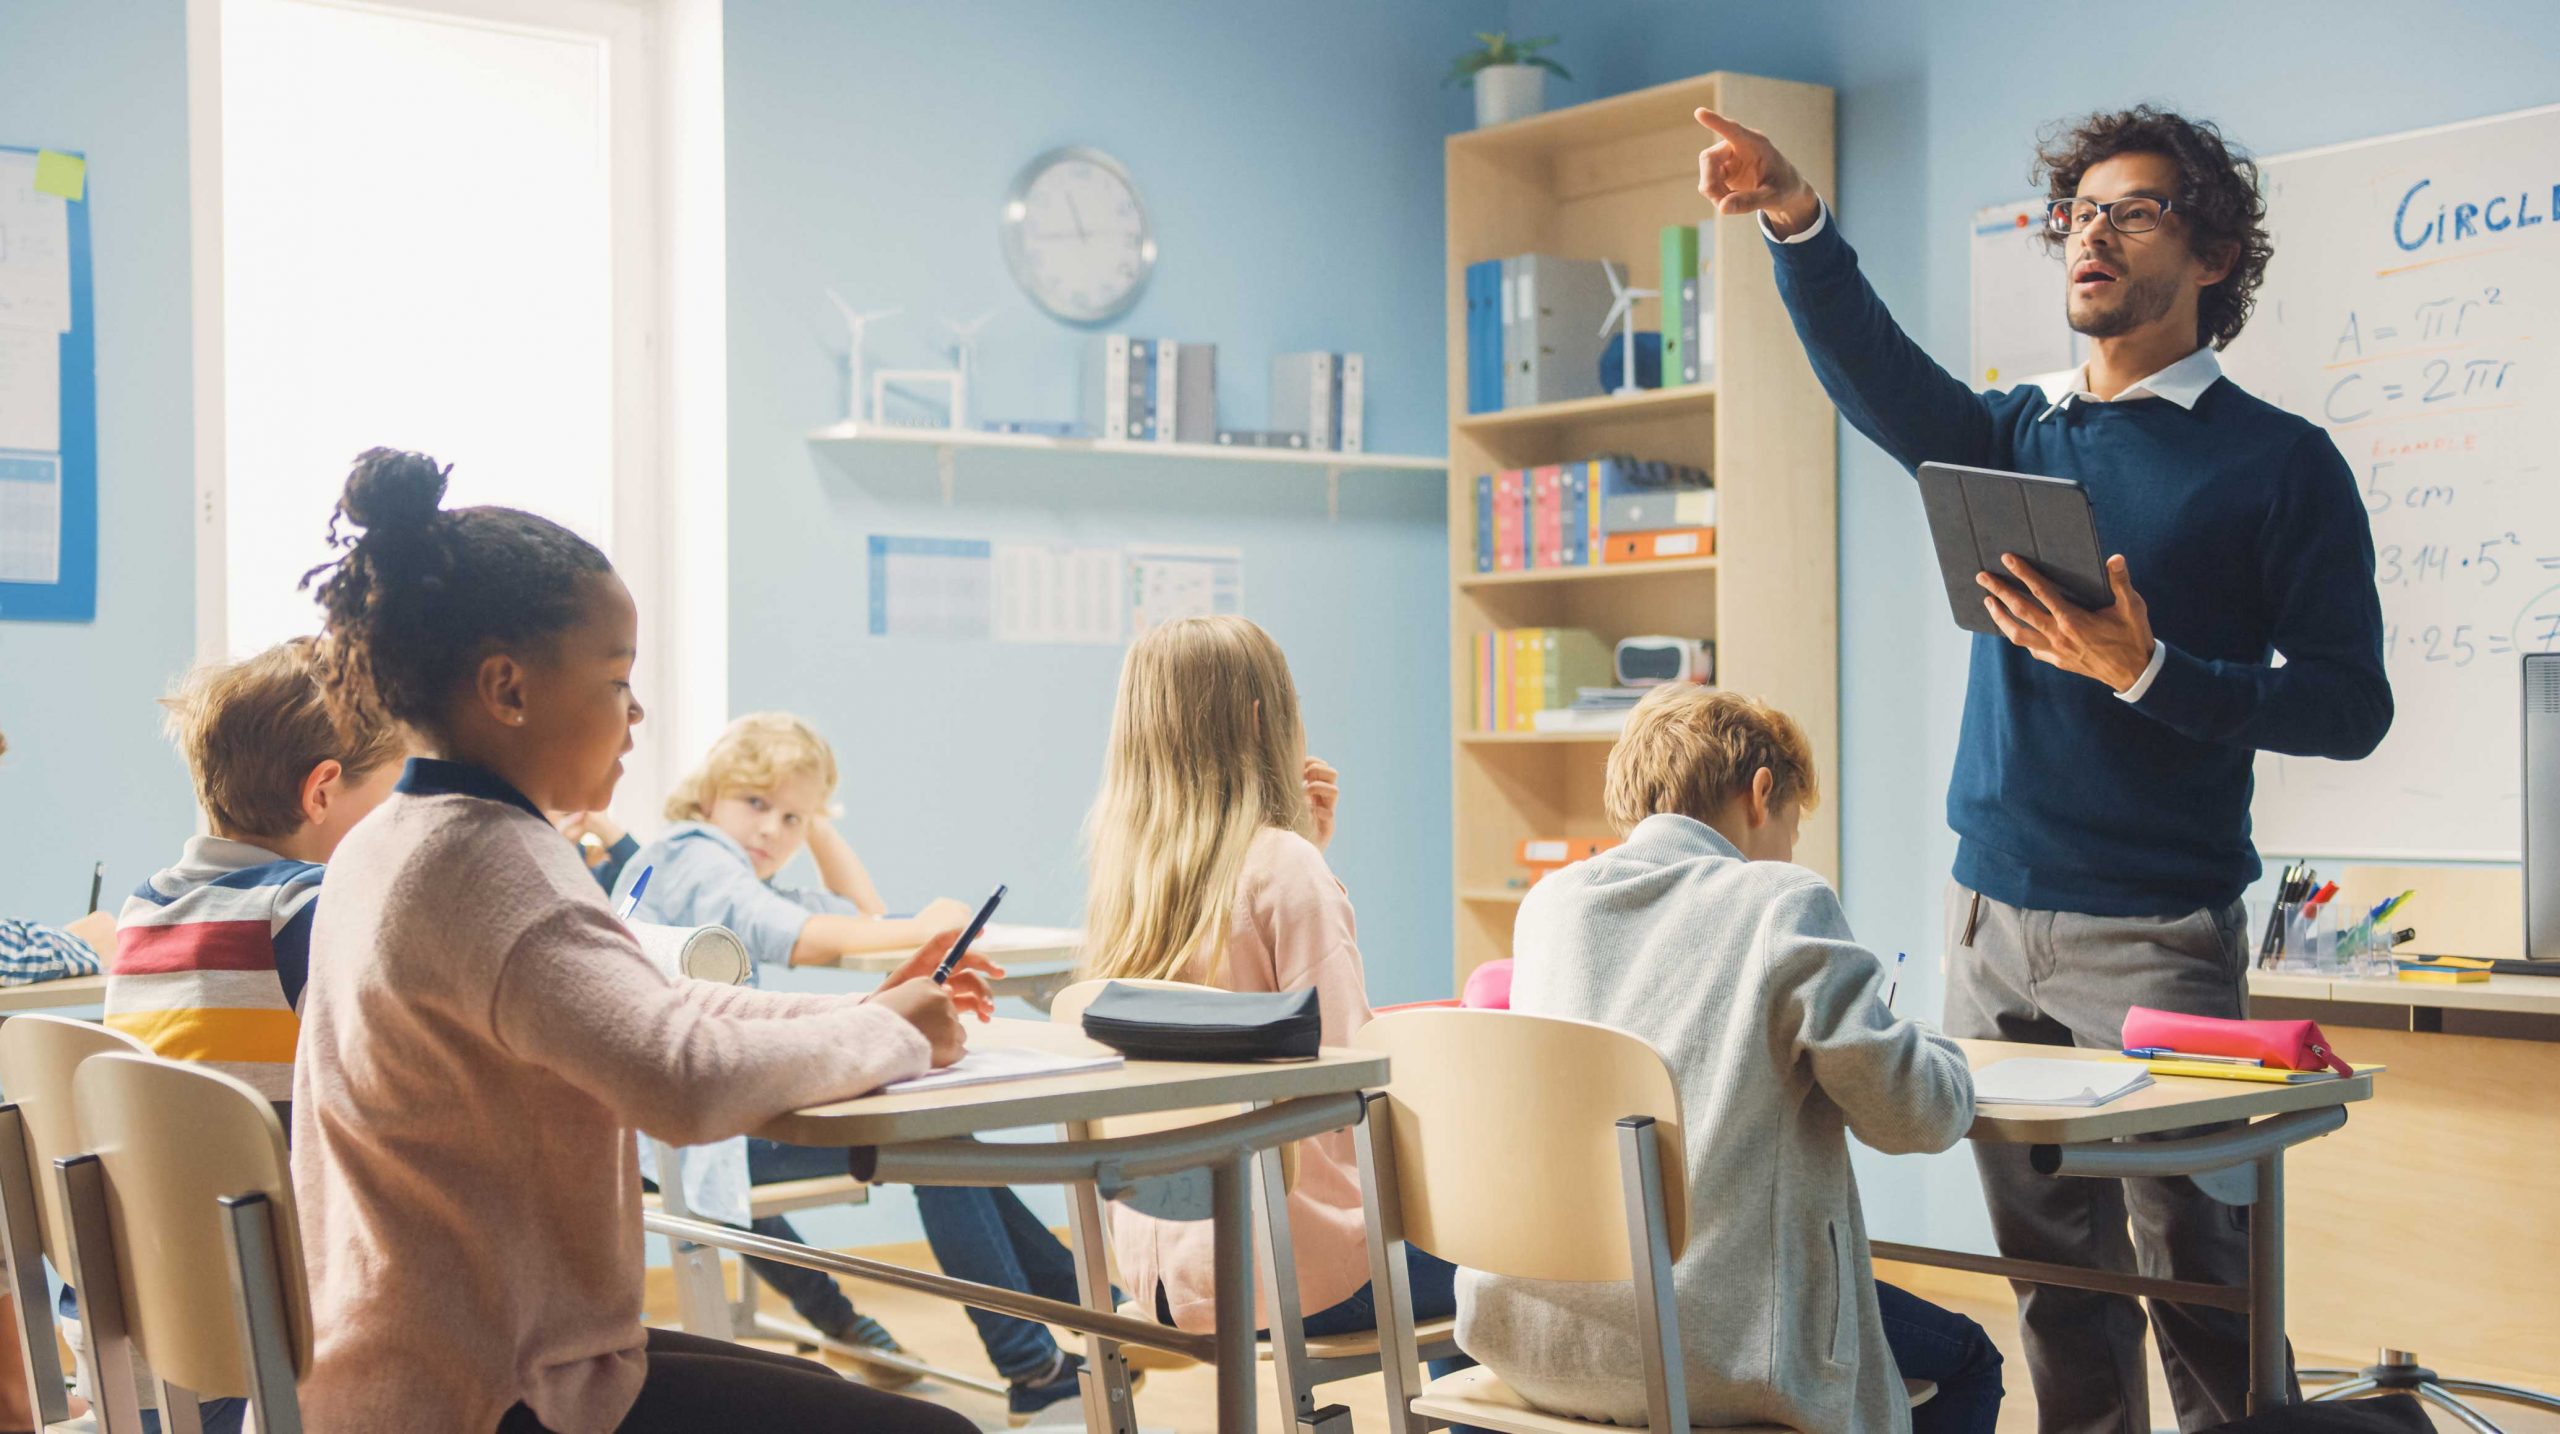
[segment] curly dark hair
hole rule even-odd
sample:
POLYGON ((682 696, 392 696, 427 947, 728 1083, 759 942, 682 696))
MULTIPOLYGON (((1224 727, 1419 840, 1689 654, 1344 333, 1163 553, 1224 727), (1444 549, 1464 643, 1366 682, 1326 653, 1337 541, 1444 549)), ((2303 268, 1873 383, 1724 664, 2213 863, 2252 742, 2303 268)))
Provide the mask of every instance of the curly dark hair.
MULTIPOLYGON (((2247 152, 2226 140, 2218 126, 2147 105, 2056 124, 2041 135, 2031 180, 2047 183, 2050 200, 2073 198, 2086 171, 2103 161, 2127 153, 2159 154, 2171 160, 2180 172, 2173 212, 2183 222, 2193 251, 2210 261, 2232 256, 2229 275, 2200 293, 2197 340, 2220 350, 2241 333, 2272 254, 2257 164, 2247 152)), ((2046 242, 2058 248, 2064 240, 2047 229, 2046 242)))
POLYGON ((325 618, 315 669, 333 717, 353 731, 388 717, 427 735, 441 735, 447 702, 486 654, 563 633, 578 620, 580 579, 612 568, 593 544, 552 520, 503 506, 442 509, 449 467, 424 454, 377 447, 358 456, 329 524, 328 540, 340 556, 305 573, 300 587, 314 589, 325 618), (341 533, 342 521, 364 532, 341 533))

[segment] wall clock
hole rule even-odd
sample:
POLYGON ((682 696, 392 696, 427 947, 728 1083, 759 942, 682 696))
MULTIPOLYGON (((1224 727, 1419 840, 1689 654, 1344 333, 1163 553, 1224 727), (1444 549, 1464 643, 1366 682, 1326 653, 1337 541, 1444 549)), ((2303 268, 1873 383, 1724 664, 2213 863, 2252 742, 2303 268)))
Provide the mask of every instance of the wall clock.
POLYGON ((1125 166, 1101 151, 1080 146, 1055 149, 1034 158, 1015 179, 1003 208, 1001 229, 1004 252, 1013 277, 1031 299, 1050 314, 1072 323, 1092 324, 1117 316, 1132 306, 1152 272, 1157 252, 1145 206, 1125 166))

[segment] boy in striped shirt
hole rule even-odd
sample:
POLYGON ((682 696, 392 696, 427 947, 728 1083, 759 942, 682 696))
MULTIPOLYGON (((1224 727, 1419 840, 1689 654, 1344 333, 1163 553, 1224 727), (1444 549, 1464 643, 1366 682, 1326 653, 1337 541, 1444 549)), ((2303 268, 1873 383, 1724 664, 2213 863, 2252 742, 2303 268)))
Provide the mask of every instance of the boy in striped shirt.
POLYGON ((313 643, 307 638, 286 642, 239 663, 201 667, 168 700, 168 732, 186 760, 210 831, 188 841, 177 862, 140 886, 123 906, 104 1005, 106 1024, 139 1038, 164 1058, 202 1062, 242 1079, 281 1106, 290 1100, 300 1000, 308 966, 309 939, 325 862, 346 833, 391 791, 411 743, 396 727, 343 735, 325 712, 313 668, 313 643))

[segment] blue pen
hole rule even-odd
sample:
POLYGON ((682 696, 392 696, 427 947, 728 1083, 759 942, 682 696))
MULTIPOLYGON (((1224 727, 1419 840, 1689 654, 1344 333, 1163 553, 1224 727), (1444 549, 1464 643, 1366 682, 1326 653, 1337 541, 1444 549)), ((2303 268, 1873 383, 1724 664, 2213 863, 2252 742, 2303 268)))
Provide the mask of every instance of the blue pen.
POLYGON ((1899 952, 1897 956, 1892 979, 1889 985, 1887 999, 1888 1009, 1892 1008, 1898 993, 1899 973, 1903 964, 1907 959, 1907 952, 1899 952))
POLYGON ((636 911, 654 870, 654 866, 647 866, 641 870, 617 915, 627 923, 636 911))

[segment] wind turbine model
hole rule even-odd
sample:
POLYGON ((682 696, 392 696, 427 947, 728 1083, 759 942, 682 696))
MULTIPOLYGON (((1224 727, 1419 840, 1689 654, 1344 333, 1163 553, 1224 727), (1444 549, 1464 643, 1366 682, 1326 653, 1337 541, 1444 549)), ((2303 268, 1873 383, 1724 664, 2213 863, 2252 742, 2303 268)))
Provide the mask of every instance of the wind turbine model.
POLYGON ((1621 385, 1613 391, 1613 396, 1626 396, 1639 392, 1635 355, 1633 304, 1637 299, 1658 297, 1659 290, 1634 288, 1621 281, 1616 266, 1608 260, 1602 260, 1604 273, 1617 297, 1599 329, 1600 335, 1605 337, 1612 325, 1620 325, 1622 341, 1622 368, 1621 385))
POLYGON ((843 317, 848 327, 850 340, 846 422, 857 424, 864 422, 864 345, 867 325, 874 320, 895 316, 901 311, 894 309, 862 313, 856 311, 830 287, 824 291, 843 317))
POLYGON ((991 311, 966 322, 944 319, 944 324, 955 336, 952 352, 957 377, 954 394, 951 427, 964 430, 968 425, 969 388, 978 333, 998 315, 991 311))

